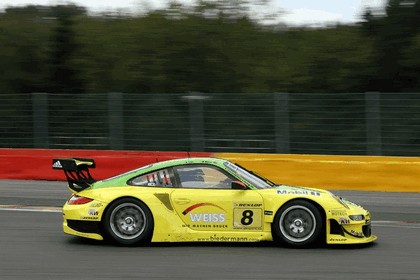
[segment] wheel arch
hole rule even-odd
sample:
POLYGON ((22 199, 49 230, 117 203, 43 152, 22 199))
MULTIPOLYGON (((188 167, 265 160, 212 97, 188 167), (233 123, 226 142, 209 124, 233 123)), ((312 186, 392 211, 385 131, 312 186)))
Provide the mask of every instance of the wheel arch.
MULTIPOLYGON (((323 218, 323 222, 325 225, 326 219, 326 213, 324 209, 318 202, 307 198, 300 197, 296 197, 286 201, 280 205, 280 206, 275 212, 274 217, 279 212, 282 207, 288 203, 296 201, 305 201, 310 203, 314 205, 318 210, 323 218)), ((274 221, 273 219, 273 221, 272 224, 274 221)))
POLYGON ((110 201, 104 209, 103 212, 103 214, 100 221, 100 229, 103 234, 104 232, 104 219, 108 210, 113 203, 119 200, 128 199, 133 199, 143 204, 149 211, 152 217, 152 233, 151 235, 153 236, 155 228, 155 218, 153 212, 147 203, 137 197, 128 195, 123 196, 117 197, 110 201))
MULTIPOLYGON (((136 200, 140 202, 146 206, 150 212, 153 218, 153 220, 155 219, 152 211, 148 204, 146 203, 142 200, 137 197, 128 195, 123 196, 117 197, 110 201, 104 209, 103 211, 104 215, 108 210, 111 205, 116 201, 124 199, 132 199, 136 200)), ((103 214, 100 221, 103 222, 104 216, 103 214)))
MULTIPOLYGON (((326 212, 322 206, 317 201, 310 199, 302 197, 295 197, 293 198, 288 200, 281 204, 277 210, 275 211, 274 216, 275 217, 281 213, 282 208, 288 203, 292 203, 296 201, 304 201, 313 205, 319 212, 322 218, 321 235, 325 237, 326 237, 327 225, 327 217, 326 212)), ((277 238, 275 234, 274 233, 274 229, 276 218, 274 218, 272 222, 271 223, 271 230, 273 239, 276 240, 277 238)))

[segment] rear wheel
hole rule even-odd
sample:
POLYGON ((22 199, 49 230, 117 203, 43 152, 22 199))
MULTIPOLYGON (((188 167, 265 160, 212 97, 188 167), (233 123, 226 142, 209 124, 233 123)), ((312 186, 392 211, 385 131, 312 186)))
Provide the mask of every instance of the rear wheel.
POLYGON ((284 243, 297 247, 302 247, 312 245, 316 243, 319 240, 323 224, 322 217, 318 209, 310 202, 303 200, 296 200, 285 204, 276 214, 273 225, 273 234, 276 239, 284 243))
POLYGON ((115 201, 110 205, 105 214, 103 222, 103 227, 107 237, 122 245, 133 245, 150 241, 153 229, 153 218, 151 212, 145 204, 133 198, 124 198, 115 201))

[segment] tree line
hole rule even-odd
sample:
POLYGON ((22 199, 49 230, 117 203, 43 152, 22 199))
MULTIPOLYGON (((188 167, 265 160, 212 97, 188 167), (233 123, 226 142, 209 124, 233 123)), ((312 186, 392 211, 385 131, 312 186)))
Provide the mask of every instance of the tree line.
POLYGON ((220 93, 299 92, 333 93, 378 91, 383 92, 420 92, 420 1, 389 0, 384 13, 380 14, 366 10, 359 23, 348 25, 338 24, 317 28, 288 28, 283 24, 269 25, 251 17, 249 11, 241 6, 242 1, 230 1, 231 5, 226 5, 226 1, 212 2, 200 1, 188 8, 174 2, 167 9, 149 11, 140 15, 112 14, 91 14, 83 7, 72 5, 8 7, 0 16, 0 94, 41 92, 62 93, 93 93, 116 92, 139 93, 182 93, 189 92, 220 93))

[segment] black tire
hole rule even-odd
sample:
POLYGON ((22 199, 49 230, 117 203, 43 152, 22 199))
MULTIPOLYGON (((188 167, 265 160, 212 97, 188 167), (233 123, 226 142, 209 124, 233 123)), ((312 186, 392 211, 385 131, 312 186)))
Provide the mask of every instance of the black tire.
POLYGON ((131 198, 123 198, 115 201, 110 204, 105 213, 102 226, 106 237, 121 245, 134 245, 146 243, 150 241, 153 231, 154 223, 152 214, 146 205, 137 199, 131 198))
POLYGON ((322 232, 323 224, 323 218, 316 206, 309 202, 304 200, 295 200, 289 202, 282 206, 276 214, 274 220, 272 227, 273 235, 274 239, 288 245, 295 247, 306 247, 314 245, 319 241, 322 232))

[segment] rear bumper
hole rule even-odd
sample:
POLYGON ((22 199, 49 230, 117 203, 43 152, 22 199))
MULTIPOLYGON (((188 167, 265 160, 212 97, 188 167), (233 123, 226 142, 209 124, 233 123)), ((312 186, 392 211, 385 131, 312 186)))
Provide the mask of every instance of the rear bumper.
POLYGON ((63 231, 67 234, 88 238, 99 240, 103 240, 101 228, 101 219, 105 206, 104 204, 96 201, 87 204, 79 205, 69 205, 67 202, 63 207, 63 231))

